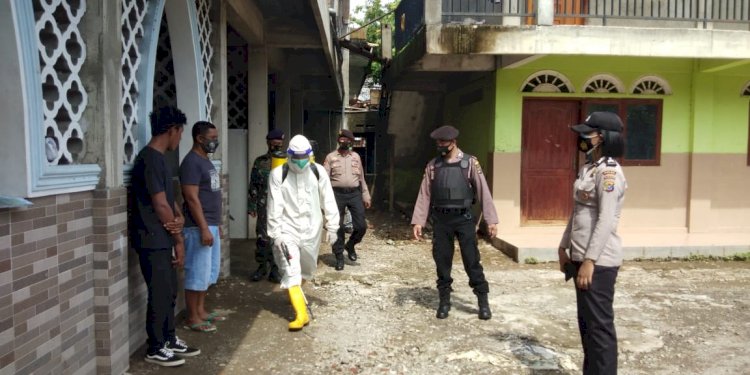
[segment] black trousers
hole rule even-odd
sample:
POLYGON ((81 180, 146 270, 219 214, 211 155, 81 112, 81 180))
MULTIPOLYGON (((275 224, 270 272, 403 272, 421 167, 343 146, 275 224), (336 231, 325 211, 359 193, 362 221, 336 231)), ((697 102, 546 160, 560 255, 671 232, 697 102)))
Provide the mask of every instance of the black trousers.
POLYGON ((454 251, 454 238, 458 239, 462 259, 465 271, 469 278, 469 284, 475 294, 485 294, 489 292, 488 284, 485 278, 480 260, 480 255, 477 244, 476 227, 471 213, 441 213, 432 211, 433 225, 433 246, 432 250, 437 272, 437 287, 439 291, 450 290, 453 281, 451 274, 454 251))
POLYGON ((340 216, 339 229, 337 233, 337 240, 332 246, 332 250, 334 254, 342 254, 345 249, 353 249, 355 245, 361 242, 365 234, 367 229, 365 217, 365 210, 361 191, 357 189, 349 192, 345 192, 337 191, 334 187, 334 193, 340 216), (345 234, 344 221, 346 208, 348 208, 352 218, 353 231, 345 245, 345 234))
POLYGON ((267 230, 267 207, 263 206, 258 206, 257 209, 256 234, 257 237, 256 242, 255 260, 259 266, 263 266, 267 264, 271 266, 275 265, 274 258, 271 247, 271 242, 267 230))
MULTIPOLYGON (((615 291, 615 284, 619 267, 607 267, 595 266, 592 283, 588 290, 582 290, 576 287, 578 322, 584 354, 583 369, 583 375, 617 375, 618 346, 614 321, 613 300, 615 291)), ((580 268, 580 263, 576 263, 577 269, 580 268)))
POLYGON ((172 341, 175 337, 175 328, 174 313, 178 287, 176 270, 172 265, 172 248, 168 249, 136 249, 139 256, 141 270, 148 289, 148 300, 146 322, 148 352, 151 353, 163 347, 167 341, 172 341))

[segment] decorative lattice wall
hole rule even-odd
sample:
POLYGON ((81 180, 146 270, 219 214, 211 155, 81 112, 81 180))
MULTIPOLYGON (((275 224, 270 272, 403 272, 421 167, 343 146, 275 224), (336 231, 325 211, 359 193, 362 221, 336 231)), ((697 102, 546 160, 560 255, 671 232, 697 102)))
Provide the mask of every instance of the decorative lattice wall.
POLYGON ((205 95, 205 106, 204 111, 207 121, 211 122, 211 113, 213 105, 213 101, 211 92, 211 88, 213 81, 213 76, 210 63, 213 56, 213 49, 210 42, 212 31, 212 27, 210 19, 211 0, 196 0, 196 4, 201 58, 203 65, 203 84, 205 95))
POLYGON ((228 91, 227 95, 228 103, 228 126, 232 129, 248 129, 248 111, 247 90, 248 80, 247 72, 248 66, 248 48, 245 44, 244 46, 229 46, 227 52, 227 66, 228 82, 227 87, 228 91))
POLYGON ((46 161, 52 165, 63 165, 76 163, 83 150, 83 133, 80 122, 83 113, 87 105, 88 96, 80 78, 80 71, 86 58, 86 47, 79 29, 80 22, 86 10, 86 0, 32 0, 35 17, 35 24, 40 62, 43 102, 46 161))
POLYGON ((153 91, 153 109, 155 110, 164 106, 177 106, 176 88, 174 76, 174 69, 171 51, 171 44, 168 29, 166 14, 163 14, 161 22, 155 62, 155 66, 153 91))
POLYGON ((124 163, 129 164, 134 161, 138 148, 137 129, 140 109, 139 102, 139 90, 137 78, 137 74, 141 61, 140 44, 143 39, 143 23, 148 8, 146 0, 122 0, 121 28, 122 32, 121 37, 122 50, 121 69, 121 78, 122 90, 121 105, 123 113, 122 128, 123 133, 124 163))

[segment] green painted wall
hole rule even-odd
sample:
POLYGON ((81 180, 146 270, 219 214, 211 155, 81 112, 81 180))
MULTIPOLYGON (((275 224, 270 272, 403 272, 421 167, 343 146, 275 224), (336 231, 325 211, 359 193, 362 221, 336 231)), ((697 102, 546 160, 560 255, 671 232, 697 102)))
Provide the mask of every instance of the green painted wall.
POLYGON ((736 76, 730 76, 702 73, 696 73, 694 79, 695 105, 694 103, 695 113, 694 119, 695 125, 693 153, 717 153, 721 154, 744 153, 748 151, 748 129, 750 122, 748 115, 750 108, 750 97, 744 97, 740 96, 742 84, 750 80, 750 71, 744 77, 736 76))
POLYGON ((470 83, 459 89, 446 94, 444 103, 443 116, 445 123, 452 124, 459 129, 460 133, 458 140, 459 147, 464 151, 477 157, 482 166, 486 166, 488 153, 493 150, 492 143, 494 132, 495 122, 494 105, 495 101, 494 74, 488 74, 482 78, 470 83), (459 106, 462 96, 465 100, 470 97, 478 98, 476 90, 481 90, 481 99, 468 105, 459 106))
POLYGON ((739 62, 728 64, 729 68, 723 69, 720 61, 713 60, 700 63, 690 59, 639 58, 604 56, 546 56, 515 69, 501 69, 496 72, 495 127, 494 152, 520 152, 521 139, 522 103, 524 97, 597 98, 663 98, 662 131, 661 153, 713 152, 718 153, 743 153, 747 151, 748 114, 748 98, 739 96, 740 90, 750 78, 750 64, 739 62), (583 84, 592 76, 605 73, 619 78, 629 93, 635 80, 645 75, 656 75, 666 80, 672 90, 672 95, 652 96, 621 94, 582 94, 583 84), (519 92, 527 77, 541 70, 554 70, 569 78, 575 93, 561 94, 540 94, 519 92), (708 69, 711 73, 700 73, 708 69), (693 132, 693 121, 696 126, 693 132))

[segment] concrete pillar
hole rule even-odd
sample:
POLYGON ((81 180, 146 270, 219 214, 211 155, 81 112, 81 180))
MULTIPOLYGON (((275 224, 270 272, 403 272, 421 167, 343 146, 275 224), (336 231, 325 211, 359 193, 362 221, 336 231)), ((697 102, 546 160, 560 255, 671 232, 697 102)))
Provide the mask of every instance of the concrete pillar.
POLYGON ((267 147, 265 137, 268 131, 268 73, 267 54, 265 46, 254 48, 250 48, 248 59, 248 105, 249 109, 248 118, 248 146, 249 160, 254 160, 255 157, 266 151, 267 147))
POLYGON ((424 11, 425 23, 426 25, 437 24, 442 24, 442 1, 428 0, 418 0, 420 1, 424 1, 424 11))
POLYGON ((127 192, 123 185, 123 157, 121 89, 121 31, 120 27, 121 11, 120 2, 87 2, 87 15, 94 15, 85 17, 85 33, 83 37, 87 42, 87 60, 82 77, 89 90, 89 101, 85 117, 90 124, 87 134, 87 157, 100 164, 102 175, 98 188, 93 192, 92 213, 93 279, 96 373, 121 374, 128 368, 130 352, 128 283, 127 249, 127 192))
MULTIPOLYGON (((384 22, 381 24, 382 46, 381 50, 382 58, 390 60, 392 59, 392 29, 390 24, 384 22)), ((344 97, 347 101, 344 105, 348 104, 348 97, 344 97)))
POLYGON ((282 73, 276 87, 275 119, 276 121, 275 126, 283 131, 291 137, 292 132, 291 128, 291 92, 290 77, 286 76, 282 73))
POLYGON ((304 124, 304 92, 300 90, 292 90, 291 93, 290 119, 291 125, 290 134, 300 134, 303 132, 304 124))
POLYGON ((227 152, 228 144, 228 99, 227 78, 228 74, 227 69, 227 4, 223 1, 213 2, 212 17, 212 34, 211 43, 214 49, 214 53, 211 65, 211 69, 213 73, 213 82, 211 90, 211 94, 214 101, 212 112, 211 114, 212 122, 219 130, 219 139, 220 143, 218 151, 213 155, 214 159, 220 160, 222 165, 222 175, 227 173, 226 167, 230 162, 227 152))
POLYGON ((550 26, 554 24, 554 15, 555 11, 554 6, 554 0, 538 0, 537 17, 537 24, 541 26, 550 26))
POLYGON ((713 175, 715 169, 711 164, 713 159, 709 157, 702 157, 710 150, 710 146, 703 145, 711 145, 714 133, 712 127, 714 112, 713 104, 714 82, 711 74, 699 73, 696 65, 691 92, 692 110, 690 164, 688 215, 688 221, 687 225, 689 233, 704 233, 710 231, 712 223, 711 206, 712 182, 716 180, 713 175))
POLYGON ((211 67, 213 74, 213 80, 211 91, 214 102, 211 117, 214 124, 219 130, 220 150, 212 157, 221 161, 222 211, 221 265, 220 276, 225 277, 230 275, 230 251, 228 212, 228 203, 229 191, 228 187, 229 165, 231 159, 228 154, 228 118, 227 59, 227 4, 223 1, 214 1, 211 8, 212 31, 211 43, 214 51, 211 67))
MULTIPOLYGON (((250 171, 252 164, 256 157, 266 152, 267 148, 265 137, 268 131, 268 54, 265 46, 250 46, 248 56, 248 146, 247 150, 248 154, 248 176, 250 175, 250 171)), ((255 234, 254 230, 256 223, 256 219, 248 216, 248 225, 250 229, 248 233, 255 234)), ((248 203, 245 199, 245 207, 248 203)))

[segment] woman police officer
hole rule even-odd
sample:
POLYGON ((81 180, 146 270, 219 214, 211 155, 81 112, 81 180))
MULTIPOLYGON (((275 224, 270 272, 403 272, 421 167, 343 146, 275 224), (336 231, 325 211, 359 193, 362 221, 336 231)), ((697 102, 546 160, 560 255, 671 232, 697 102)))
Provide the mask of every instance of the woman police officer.
POLYGON ((623 125, 621 120, 616 114, 608 112, 594 112, 581 124, 572 126, 572 130, 578 133, 578 149, 586 155, 586 162, 581 169, 574 184, 574 208, 560 243, 558 252, 561 271, 565 272, 566 264, 573 262, 577 274, 575 278, 578 322, 584 354, 583 374, 617 374, 617 341, 614 323, 613 301, 617 274, 622 262, 622 243, 616 231, 627 184, 621 167, 615 159, 624 154, 624 144, 622 136, 623 125))

